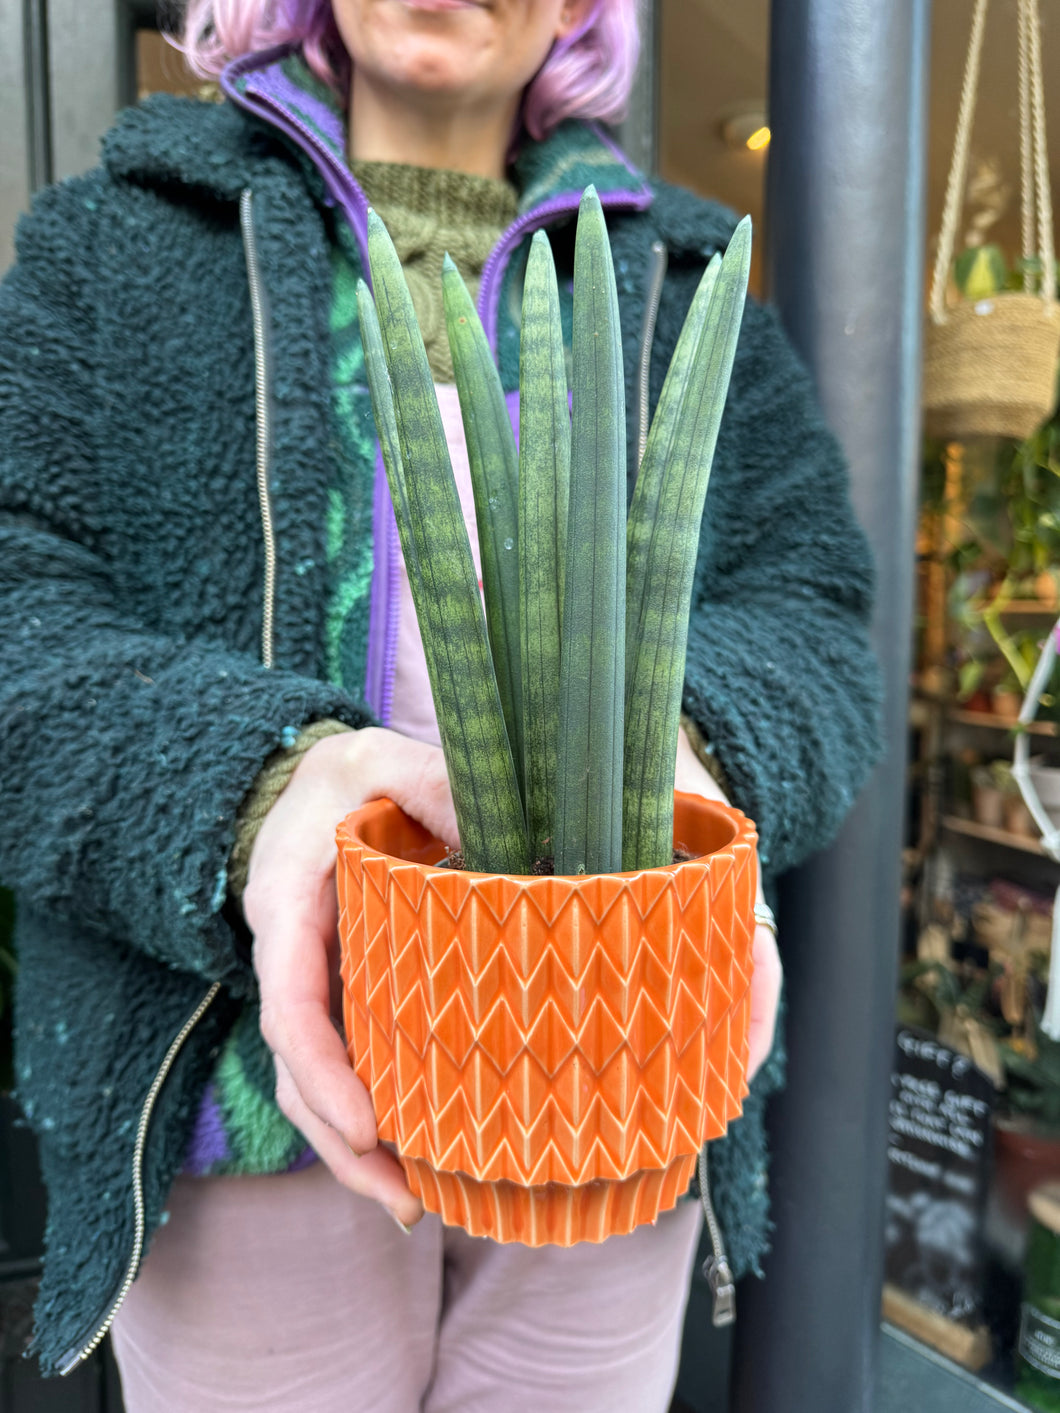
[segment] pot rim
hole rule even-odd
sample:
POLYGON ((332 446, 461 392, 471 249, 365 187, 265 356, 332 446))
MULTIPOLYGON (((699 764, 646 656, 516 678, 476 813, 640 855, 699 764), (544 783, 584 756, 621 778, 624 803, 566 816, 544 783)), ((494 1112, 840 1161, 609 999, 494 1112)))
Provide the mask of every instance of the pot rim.
MULTIPOLYGON (((702 866, 737 846, 747 844, 757 848, 758 836, 755 824, 744 812, 732 805, 690 792, 674 790, 675 800, 705 812, 723 816, 734 828, 733 836, 717 849, 683 860, 653 867, 599 874, 526 874, 494 873, 465 869, 455 870, 385 852, 361 837, 357 830, 357 822, 364 818, 382 814, 390 808, 405 813, 397 803, 385 795, 368 801, 342 818, 336 829, 336 840, 339 848, 356 846, 399 866, 413 866, 429 872, 452 876, 456 874, 470 880, 501 878, 517 880, 525 884, 543 884, 561 881, 579 885, 598 878, 636 879, 646 874, 673 873, 697 864, 702 866)), ((413 821, 427 833, 426 827, 413 821)))

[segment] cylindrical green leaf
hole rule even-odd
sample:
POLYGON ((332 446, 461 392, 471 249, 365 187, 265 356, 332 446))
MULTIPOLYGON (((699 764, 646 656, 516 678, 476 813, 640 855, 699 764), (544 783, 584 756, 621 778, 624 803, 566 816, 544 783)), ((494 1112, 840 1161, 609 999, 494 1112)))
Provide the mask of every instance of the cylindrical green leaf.
POLYGON ((531 850, 539 858, 554 853, 556 770, 558 740, 563 579, 565 567, 571 436, 566 367, 555 269, 547 236, 540 230, 533 238, 524 287, 521 324, 520 363, 519 518, 520 617, 525 752, 525 793, 531 850))
POLYGON ((570 488, 561 657, 556 836, 556 871, 564 874, 613 872, 621 869, 625 666, 625 414, 620 322, 612 259, 603 212, 594 187, 589 186, 581 201, 575 248, 573 339, 573 415, 570 488))
MULTIPOLYGON (((464 854, 469 867, 492 872, 527 873, 530 863, 521 800, 499 699, 476 576, 426 354, 398 257, 380 218, 369 211, 368 226, 369 261, 393 404, 405 497, 394 496, 396 514, 407 514, 417 569, 410 574, 426 656, 464 854)), ((376 392, 385 400, 377 358, 373 359, 376 392)))
POLYGON ((750 220, 745 218, 737 228, 719 268, 712 260, 695 297, 673 357, 652 425, 628 522, 630 566, 627 630, 627 669, 623 864, 626 869, 658 866, 671 861, 673 844, 673 786, 691 597, 705 496, 738 339, 746 293, 751 247, 750 220))
POLYGON ((524 754, 519 633, 519 585, 517 489, 518 467, 516 447, 501 381, 473 301, 453 261, 446 254, 443 265, 443 297, 449 341, 460 402, 474 496, 487 626, 500 698, 518 776, 522 784, 524 754))

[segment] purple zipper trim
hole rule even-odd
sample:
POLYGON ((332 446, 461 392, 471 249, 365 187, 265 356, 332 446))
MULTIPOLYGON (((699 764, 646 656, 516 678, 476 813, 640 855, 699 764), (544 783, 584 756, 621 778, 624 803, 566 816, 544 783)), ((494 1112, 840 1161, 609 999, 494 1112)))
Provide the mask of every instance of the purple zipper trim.
POLYGON ((207 1086, 202 1098, 185 1154, 183 1172, 198 1176, 207 1173, 214 1165, 231 1160, 232 1156, 220 1111, 214 1083, 210 1081, 207 1086))
MULTIPOLYGON (((233 103, 282 131, 312 159, 323 177, 329 192, 345 216, 357 240, 363 276, 370 284, 370 269, 367 251, 367 197, 347 167, 339 162, 315 134, 284 107, 279 92, 290 84, 282 75, 261 65, 273 65, 293 51, 286 45, 276 49, 238 59, 226 67, 221 76, 221 88, 233 103), (239 91, 235 82, 250 70, 246 92, 239 91)), ((398 567, 399 546, 395 519, 378 442, 373 495, 373 543, 375 551, 369 606, 369 625, 366 649, 365 700, 383 726, 390 722, 396 665, 400 581, 398 567)))
MULTIPOLYGON (((567 193, 553 198, 523 214, 505 231, 483 267, 478 302, 478 313, 488 337, 492 353, 497 354, 499 303, 504 270, 513 251, 527 234, 542 228, 553 218, 560 215, 577 213, 581 198, 580 193, 567 193)), ((600 194, 600 201, 605 210, 612 209, 645 210, 652 204, 651 190, 645 187, 638 191, 622 189, 600 194)))
POLYGON ((221 90, 237 106, 266 121, 283 132, 315 160, 331 195, 344 212, 357 239, 365 279, 370 282, 370 270, 367 255, 367 197, 351 173, 304 123, 286 109, 278 93, 268 91, 271 87, 280 88, 288 83, 284 76, 270 73, 270 66, 291 55, 292 46, 282 45, 273 49, 243 56, 226 66, 220 78, 221 90), (247 92, 240 91, 235 83, 248 74, 247 92))
MULTIPOLYGON (((221 72, 221 89, 233 103, 281 130, 315 161, 330 193, 346 217, 357 239, 364 278, 370 283, 370 268, 367 253, 367 197, 349 170, 306 125, 283 106, 281 93, 294 87, 284 74, 274 72, 271 67, 295 51, 289 44, 237 58, 221 72), (235 83, 249 74, 245 94, 235 83)), ((368 705, 385 726, 390 721, 396 666, 400 582, 398 568, 400 550, 394 513, 380 450, 377 445, 373 506, 373 540, 375 554, 370 601, 365 690, 368 705)), ((502 236, 483 267, 477 308, 493 354, 497 355, 499 302, 503 277, 510 256, 524 237, 560 215, 577 214, 581 194, 573 191, 554 197, 517 217, 502 236)), ((622 188, 599 194, 603 209, 645 210, 652 204, 653 194, 645 182, 638 190, 622 188)), ((594 123, 593 133, 634 176, 635 172, 615 143, 594 123)), ((316 100, 298 91, 299 101, 311 107, 316 100)))
POLYGON ((400 592, 400 547, 396 522, 380 448, 377 443, 373 503, 373 539, 375 553, 369 615, 369 627, 366 672, 366 699, 372 711, 384 725, 388 725, 392 715, 393 691, 396 670, 397 636, 400 592))

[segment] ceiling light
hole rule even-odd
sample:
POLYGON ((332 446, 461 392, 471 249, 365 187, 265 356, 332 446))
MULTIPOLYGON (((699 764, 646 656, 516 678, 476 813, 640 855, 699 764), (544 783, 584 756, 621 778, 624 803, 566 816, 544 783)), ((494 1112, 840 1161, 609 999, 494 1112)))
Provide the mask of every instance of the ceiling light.
POLYGON ((768 146, 770 139, 770 131, 763 107, 755 105, 740 109, 731 113, 722 120, 720 129, 722 138, 728 146, 736 150, 760 151, 768 146))

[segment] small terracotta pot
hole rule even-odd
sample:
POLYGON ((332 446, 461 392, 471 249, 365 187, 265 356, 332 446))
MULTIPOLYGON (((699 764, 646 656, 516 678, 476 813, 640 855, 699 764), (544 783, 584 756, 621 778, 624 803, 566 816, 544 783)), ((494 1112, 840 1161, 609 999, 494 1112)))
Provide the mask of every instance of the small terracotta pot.
POLYGON ((1040 1127, 1034 1120, 1024 1116, 997 1116, 994 1125, 994 1183, 997 1200, 1008 1221, 1021 1232, 1026 1230, 1028 1223, 1027 1199, 1034 1188, 1047 1180, 1060 1179, 1060 1135, 1040 1127))
POLYGON ((1004 799, 1000 789, 993 786, 975 786, 972 793, 973 813, 976 823, 995 828, 1002 828, 1004 819, 1003 812, 1004 799))
POLYGON ((579 877, 513 877, 439 868, 447 849, 389 800, 375 801, 348 817, 338 829, 338 881, 345 1021, 351 1061, 372 1094, 380 1138, 396 1146, 412 1190, 446 1222, 501 1240, 567 1245, 628 1232, 675 1204, 689 1183, 699 1148, 739 1114, 745 1094, 756 866, 754 826, 738 811, 697 796, 675 795, 675 838, 696 858, 654 870, 579 877))
POLYGON ((991 703, 994 714, 1003 720, 1013 722, 1017 721, 1023 702, 1023 696, 1017 692, 994 689, 991 695, 991 703))

